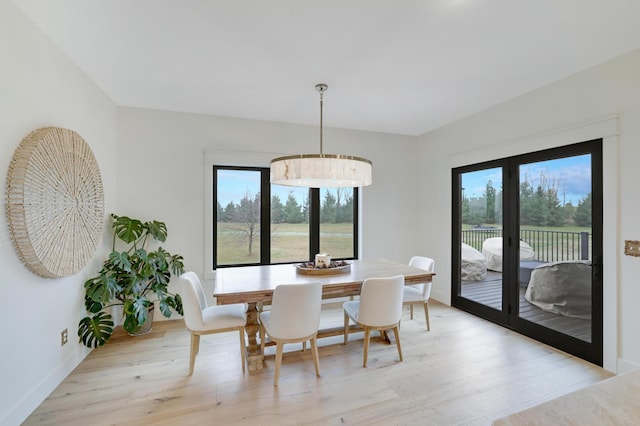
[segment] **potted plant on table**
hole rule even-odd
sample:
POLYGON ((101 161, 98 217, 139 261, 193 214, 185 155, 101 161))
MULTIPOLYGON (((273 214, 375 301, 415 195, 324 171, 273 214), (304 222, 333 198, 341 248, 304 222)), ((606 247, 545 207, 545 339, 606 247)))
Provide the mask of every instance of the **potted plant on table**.
POLYGON ((88 279, 84 284, 85 290, 85 308, 90 315, 80 320, 78 328, 78 335, 85 346, 92 348, 104 345, 114 332, 114 321, 110 312, 110 307, 122 305, 123 327, 129 334, 139 334, 145 324, 150 327, 155 301, 159 302, 159 309, 167 319, 173 311, 183 315, 182 301, 179 294, 169 293, 168 288, 172 273, 178 275, 184 272, 183 256, 172 254, 160 247, 153 251, 148 251, 148 245, 153 240, 164 242, 167 236, 167 229, 165 223, 157 221, 143 222, 137 219, 112 214, 114 235, 111 254, 105 261, 97 276, 88 279), (118 239, 127 245, 124 251, 116 251, 116 243, 118 239))

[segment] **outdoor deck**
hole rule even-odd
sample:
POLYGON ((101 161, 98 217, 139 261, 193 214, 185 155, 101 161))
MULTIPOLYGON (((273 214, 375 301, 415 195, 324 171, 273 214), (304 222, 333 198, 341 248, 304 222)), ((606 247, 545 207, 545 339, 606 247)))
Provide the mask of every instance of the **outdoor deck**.
MULTIPOLYGON (((545 311, 530 303, 524 299, 526 287, 520 285, 520 306, 519 313, 520 317, 527 320, 585 341, 591 342, 591 320, 564 316, 545 311)), ((500 310, 502 303, 502 274, 497 272, 488 271, 486 279, 482 281, 463 281, 462 290, 462 296, 466 298, 496 309, 500 310)))

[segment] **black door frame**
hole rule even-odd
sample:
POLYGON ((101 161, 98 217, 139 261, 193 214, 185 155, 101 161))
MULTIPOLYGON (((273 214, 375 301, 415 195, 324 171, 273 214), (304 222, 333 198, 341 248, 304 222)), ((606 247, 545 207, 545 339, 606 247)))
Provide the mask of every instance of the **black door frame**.
POLYGON ((602 280, 603 214, 602 138, 588 141, 514 156, 456 168, 452 170, 452 306, 466 311, 574 355, 600 366, 603 364, 603 284, 602 280), (519 317, 518 262, 513 259, 519 259, 519 185, 519 165, 574 156, 591 154, 592 192, 592 333, 591 342, 584 341, 523 319, 519 317), (502 234, 506 239, 503 254, 504 263, 502 288, 503 294, 502 310, 497 310, 465 298, 461 296, 460 264, 462 203, 461 176, 464 173, 502 166, 503 178, 503 224, 502 234))

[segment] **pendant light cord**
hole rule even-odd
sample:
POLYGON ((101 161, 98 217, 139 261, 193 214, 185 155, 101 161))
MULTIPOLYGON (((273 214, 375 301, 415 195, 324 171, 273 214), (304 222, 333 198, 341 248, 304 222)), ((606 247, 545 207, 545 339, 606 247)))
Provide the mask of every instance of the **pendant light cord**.
POLYGON ((317 84, 316 87, 320 94, 320 155, 322 158, 323 154, 323 95, 326 90, 327 90, 328 86, 325 84, 317 84))
POLYGON ((320 154, 323 155, 323 91, 320 91, 320 154))

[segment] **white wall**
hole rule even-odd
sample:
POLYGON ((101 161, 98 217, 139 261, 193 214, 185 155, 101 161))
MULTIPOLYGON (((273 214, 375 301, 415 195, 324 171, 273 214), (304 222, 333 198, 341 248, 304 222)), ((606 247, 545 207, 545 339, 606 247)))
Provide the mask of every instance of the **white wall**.
POLYGON ((33 274, 22 265, 11 242, 5 210, 6 203, 4 194, 7 170, 15 149, 26 135, 39 127, 54 126, 69 128, 80 134, 90 146, 100 166, 105 193, 105 208, 109 211, 115 207, 115 166, 116 106, 82 73, 9 1, 0 1, 0 180, 3 191, 0 219, 0 292, 2 299, 0 310, 0 424, 15 425, 23 421, 73 369, 86 356, 87 350, 76 341, 77 322, 84 314, 82 285, 85 278, 96 271, 105 252, 105 246, 99 249, 88 267, 75 276, 58 279, 43 279, 33 274), (69 342, 63 348, 60 343, 60 334, 64 327, 68 329, 69 342))
MULTIPOLYGON (((197 272, 202 279, 205 274, 204 249, 205 196, 204 192, 205 178, 210 177, 210 170, 205 169, 205 154, 223 151, 283 154, 319 152, 319 126, 306 126, 132 108, 120 108, 118 115, 118 141, 119 147, 117 195, 118 214, 130 215, 146 219, 156 219, 166 222, 169 236, 165 249, 184 255, 186 268, 197 272), (143 182, 145 190, 141 191, 135 182, 143 182)), ((417 149, 417 139, 413 137, 336 129, 324 127, 324 152, 354 155, 370 159, 373 163, 374 185, 361 189, 361 203, 363 211, 361 257, 373 258, 382 257, 405 262, 416 252, 415 226, 421 213, 417 209, 417 184, 414 179, 418 163, 414 154, 417 149)), ((209 291, 213 283, 205 283, 209 291)))
POLYGON ((640 313, 636 302, 640 297, 640 258, 623 256, 624 239, 640 240, 640 192, 637 187, 640 174, 640 50, 628 54, 427 134, 421 136, 420 155, 426 166, 421 169, 421 180, 430 185, 421 192, 421 205, 427 219, 425 223, 439 226, 426 226, 420 233, 428 237, 421 241, 420 251, 435 253, 438 276, 433 295, 440 300, 450 303, 451 261, 450 249, 451 209, 451 168, 463 162, 471 163, 599 137, 604 137, 605 210, 604 263, 605 369, 623 371, 640 365, 640 313))

